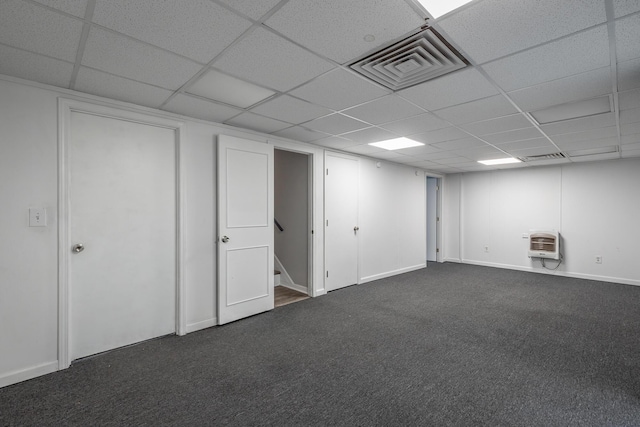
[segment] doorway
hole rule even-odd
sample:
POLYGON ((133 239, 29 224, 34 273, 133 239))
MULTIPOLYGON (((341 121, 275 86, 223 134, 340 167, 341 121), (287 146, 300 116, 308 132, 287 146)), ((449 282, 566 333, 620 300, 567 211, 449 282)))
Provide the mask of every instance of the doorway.
POLYGON ((73 360, 164 335, 180 332, 181 261, 179 220, 181 213, 179 182, 179 155, 180 123, 161 118, 68 100, 60 100, 59 201, 59 369, 67 368, 73 360))
POLYGON ((274 149, 274 240, 275 290, 276 306, 283 305, 305 299, 311 294, 312 270, 312 184, 312 154, 303 153, 281 149, 274 149))
POLYGON ((440 222, 439 214, 440 210, 439 201, 440 179, 435 177, 427 176, 427 182, 426 187, 427 191, 426 200, 426 214, 427 223, 426 227, 427 235, 427 249, 426 251, 427 257, 426 261, 436 262, 439 258, 439 220, 440 222))

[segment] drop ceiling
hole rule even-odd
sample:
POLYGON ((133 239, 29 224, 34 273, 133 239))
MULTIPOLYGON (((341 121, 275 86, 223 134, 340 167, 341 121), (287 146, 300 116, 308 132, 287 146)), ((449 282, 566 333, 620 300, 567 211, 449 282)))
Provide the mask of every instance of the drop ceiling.
MULTIPOLYGON (((3 0, 0 4, 0 74, 11 76, 270 134, 333 149, 406 164, 443 174, 640 156, 640 2, 625 0, 546 0, 526 1, 476 0, 436 19, 415 0, 262 0, 135 0, 3 0), (426 82, 395 91, 352 70, 353 63, 413 35, 429 25, 469 62, 469 66, 426 82), (426 145, 392 152, 373 147, 367 143, 406 136, 426 145), (514 165, 483 166, 476 161, 510 156, 535 160, 514 165), (590 100, 608 100, 611 108, 581 118, 590 100), (549 120, 535 120, 536 113, 563 111, 549 120)), ((411 73, 419 61, 408 57, 394 73, 411 73)))

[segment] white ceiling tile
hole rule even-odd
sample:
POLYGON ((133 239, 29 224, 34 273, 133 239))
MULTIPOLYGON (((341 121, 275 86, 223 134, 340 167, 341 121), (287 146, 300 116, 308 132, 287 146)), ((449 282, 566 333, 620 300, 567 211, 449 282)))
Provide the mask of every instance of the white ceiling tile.
POLYGON ((482 136, 482 139, 490 143, 495 144, 502 144, 510 142, 520 141, 530 139, 535 139, 544 137, 544 135, 537 129, 533 127, 528 128, 520 129, 491 134, 482 136))
POLYGON ((322 139, 327 137, 327 134, 315 131, 310 130, 303 127, 298 126, 294 126, 274 133, 275 135, 290 139, 297 141, 306 142, 311 142, 322 139))
POLYGON ((618 145, 608 145, 610 146, 605 146, 586 149, 572 150, 566 152, 572 158, 579 156, 591 155, 596 154, 603 154, 615 152, 619 152, 618 145))
POLYGON ((518 112, 508 100, 500 94, 492 97, 482 99, 458 105, 435 111, 436 115, 455 124, 464 124, 513 114, 518 112))
POLYGON ((640 149, 636 149, 638 150, 632 150, 624 151, 621 153, 621 157, 624 158, 640 157, 640 149))
POLYGON ((178 94, 163 107, 163 109, 172 112, 186 116, 221 123, 243 111, 226 106, 206 101, 182 94, 178 94))
POLYGON ((393 95, 389 95, 350 109, 345 110, 342 113, 375 125, 381 124, 418 115, 425 111, 399 97, 393 95))
POLYGON ((531 126, 531 122, 522 114, 518 113, 502 117, 461 125, 460 127, 473 134, 479 136, 487 134, 525 128, 531 126))
POLYGON ((509 97, 524 111, 534 111, 546 107, 590 98, 611 93, 611 81, 610 68, 606 67, 595 70, 518 90, 508 93, 509 97))
POLYGON ((323 107, 285 95, 272 99, 252 109, 252 111, 269 117, 295 124, 298 124, 332 113, 332 111, 323 107))
POLYGON ((81 67, 78 73, 74 89, 84 92, 137 104, 154 108, 158 108, 174 92, 164 89, 112 75, 99 71, 81 67))
POLYGON ((637 42, 640 34, 640 14, 636 14, 616 21, 615 31, 616 37, 617 60, 621 62, 633 59, 640 58, 640 44, 637 42))
POLYGON ((467 68, 435 79, 419 85, 400 91, 399 95, 428 110, 435 110, 450 106, 467 102, 499 93, 497 89, 481 74, 476 70, 472 68, 467 68))
POLYGON ((253 19, 257 20, 263 16, 276 5, 281 1, 279 0, 262 0, 258 1, 252 0, 218 0, 221 2, 246 15, 253 19))
POLYGON ((372 1, 368 0, 353 0, 346 2, 342 0, 298 0, 289 2, 266 21, 267 25, 288 37, 296 40, 302 45, 339 63, 343 63, 354 60, 371 50, 375 49, 416 29, 424 24, 424 19, 420 16, 403 0, 372 1), (373 43, 365 41, 364 37, 370 35, 376 38, 373 43))
POLYGON ((618 74, 618 90, 623 91, 640 87, 640 59, 633 60, 619 63, 617 68, 618 74))
POLYGON ((429 144, 433 144, 446 141, 449 141, 466 138, 471 138, 468 134, 454 127, 448 127, 446 128, 440 129, 416 135, 412 135, 411 139, 429 144))
POLYGON ((84 17, 87 3, 87 0, 34 0, 39 3, 62 11, 66 13, 74 15, 80 17, 84 17))
POLYGON ((275 92, 236 78, 212 69, 209 69, 190 85, 186 91, 191 94, 224 103, 241 108, 247 108, 274 95, 275 92))
POLYGON ((469 164, 469 159, 465 157, 457 156, 456 157, 446 158, 437 160, 437 163, 443 165, 469 164))
POLYGON ((343 150, 353 153, 360 154, 370 154, 388 151, 377 147, 365 144, 361 144, 363 145, 358 145, 346 147, 343 150))
POLYGON ((337 113, 314 120, 305 124, 306 127, 333 135, 336 135, 345 133, 368 127, 369 125, 365 123, 343 115, 337 113))
POLYGON ((356 145, 353 141, 348 140, 335 136, 331 136, 333 137, 323 138, 324 139, 314 141, 313 144, 332 149, 341 149, 345 147, 356 145))
POLYGON ((618 145, 619 141, 617 137, 609 137, 609 138, 582 140, 564 143, 560 143, 556 144, 564 151, 571 150, 582 150, 610 146, 618 145))
POLYGON ((640 89, 636 90, 633 90, 619 93, 619 106, 620 110, 626 110, 631 109, 640 108, 640 89))
POLYGON ((229 49, 215 63, 215 67, 240 78, 282 91, 287 91, 333 68, 332 64, 312 54, 298 46, 262 28, 258 28, 229 49))
POLYGON ((407 156, 416 158, 420 159, 433 158, 442 158, 451 157, 451 154, 446 154, 441 150, 436 148, 429 145, 420 146, 407 148, 394 151, 407 156), (439 153, 442 156, 438 157, 439 153))
POLYGON ((551 136, 551 138, 557 145, 581 141, 585 141, 613 137, 617 137, 617 126, 612 126, 597 128, 584 131, 568 133, 551 136))
POLYGON ((377 142, 390 139, 397 138, 397 135, 389 132, 383 129, 376 127, 372 127, 364 129, 344 134, 341 136, 343 137, 359 143, 366 143, 377 142))
POLYGON ((633 144, 639 142, 640 142, 640 133, 635 133, 637 134, 622 135, 620 139, 621 139, 620 143, 624 145, 633 144))
POLYGON ((596 28, 535 48, 486 64, 482 67, 504 91, 510 91, 603 67, 609 66, 610 62, 608 33, 606 25, 602 25, 596 28))
POLYGON ((499 148, 504 150, 510 152, 514 150, 522 150, 534 148, 554 146, 545 138, 534 138, 536 139, 531 139, 512 142, 505 143, 499 145, 499 148))
POLYGON ((384 124, 381 127, 396 133, 402 136, 407 136, 415 134, 422 133, 451 126, 448 123, 436 117, 429 113, 425 113, 420 115, 394 122, 384 124))
POLYGON ((620 153, 616 152, 614 153, 602 154, 586 155, 574 157, 571 157, 571 160, 575 162, 585 162, 594 161, 611 160, 621 158, 620 153))
POLYGON ((616 18, 635 12, 640 11, 640 3, 636 0, 613 0, 614 14, 616 18))
POLYGON ((83 65, 139 81, 174 90, 180 87, 200 70, 201 66, 193 62, 147 45, 113 33, 93 27, 90 31, 82 61, 83 65))
POLYGON ((70 82, 73 70, 73 64, 56 59, 32 53, 2 45, 0 45, 0 74, 4 74, 30 80, 62 87, 68 87, 70 82))
POLYGON ((337 69, 325 74, 301 87, 294 90, 291 94, 298 97, 323 106, 336 110, 340 110, 378 98, 390 93, 391 92, 376 85, 347 71, 340 69, 337 69))
POLYGON ((266 133, 273 133, 282 130, 291 126, 290 124, 284 122, 261 116, 252 113, 246 112, 238 116, 224 122, 228 124, 239 127, 253 130, 266 133))
POLYGON ((620 123, 623 124, 635 123, 640 122, 640 108, 635 108, 637 109, 632 109, 624 110, 620 112, 620 123))
POLYGON ((622 124, 620 127, 621 131, 621 135, 631 135, 640 133, 640 123, 632 123, 628 124, 622 124))
POLYGON ((501 151, 497 149, 487 145, 482 147, 468 149, 456 150, 451 152, 475 161, 480 160, 486 160, 491 159, 508 157, 508 155, 501 151))
POLYGON ((557 135, 592 130, 616 125, 616 121, 614 113, 608 113, 590 117, 584 117, 550 124, 541 126, 541 128, 545 133, 553 138, 553 135, 557 135))
POLYGON ((215 4, 208 0, 155 1, 151 0, 110 0, 96 2, 93 20, 96 23, 146 42, 186 56, 206 64, 251 26, 250 22, 215 4))
POLYGON ((450 38, 477 62, 481 63, 543 43, 601 23, 606 22, 606 14, 603 0, 551 0, 519 1, 485 0, 474 4, 442 20, 439 24, 450 38))
POLYGON ((3 0, 0 4, 0 40, 3 44, 64 60, 74 62, 79 44, 83 26, 82 22, 47 9, 20 0, 3 0))
POLYGON ((392 160, 398 159, 407 157, 395 151, 384 150, 377 152, 369 154, 373 157, 381 159, 392 160))
POLYGON ((485 143, 474 138, 465 138, 461 139, 432 144, 430 145, 434 147, 444 151, 465 149, 481 147, 486 146, 485 143))

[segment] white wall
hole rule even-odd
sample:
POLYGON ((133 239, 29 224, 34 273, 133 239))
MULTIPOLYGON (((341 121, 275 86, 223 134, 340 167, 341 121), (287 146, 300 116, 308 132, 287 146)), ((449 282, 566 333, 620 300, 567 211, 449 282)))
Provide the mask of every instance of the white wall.
MULTIPOLYGON (((217 324, 216 313, 217 276, 216 265, 216 135, 223 134, 262 141, 280 148, 313 154, 313 227, 315 231, 313 245, 313 296, 324 295, 323 271, 323 149, 232 127, 183 118, 175 115, 4 76, 0 76, 0 228, 0 387, 57 370, 58 364, 58 221, 57 217, 58 121, 57 101, 59 97, 109 104, 123 109, 164 116, 185 121, 185 134, 181 139, 181 166, 184 172, 185 249, 184 254, 186 309, 186 331, 190 332, 217 324), (46 207, 48 216, 48 227, 28 227, 28 207, 46 207)), ((361 247, 362 279, 369 280, 420 267, 425 255, 424 174, 415 175, 415 169, 383 162, 383 168, 376 170, 374 160, 362 159, 363 205, 373 207, 363 219, 363 227, 370 229, 361 247)))
MULTIPOLYGON (((553 167, 523 168, 491 172, 448 175, 445 188, 446 221, 449 231, 446 235, 447 258, 470 263, 533 271, 640 285, 640 265, 635 258, 638 253, 636 244, 640 239, 640 192, 637 187, 640 177, 640 158, 593 163, 576 163, 553 167), (554 229, 561 232, 565 262, 554 272, 543 269, 540 261, 527 256, 528 240, 521 237, 531 229, 554 229), (457 223, 455 198, 460 198, 459 219, 457 223), (460 234, 461 245, 456 252, 456 233, 460 234), (595 254, 603 257, 603 264, 595 264, 595 254)), ((548 261, 546 265, 555 267, 555 261, 548 261)))
POLYGON ((359 222, 360 232, 359 250, 360 254, 360 267, 359 274, 361 283, 424 267, 426 258, 426 180, 423 172, 407 166, 361 158, 360 163, 359 222), (381 167, 376 167, 379 162, 381 167))
POLYGON ((274 239, 275 253, 295 284, 308 287, 308 266, 309 216, 308 208, 309 202, 309 161, 307 155, 283 150, 275 150, 274 157, 275 170, 274 175, 274 211, 275 217, 284 228, 282 232, 274 226, 274 239))

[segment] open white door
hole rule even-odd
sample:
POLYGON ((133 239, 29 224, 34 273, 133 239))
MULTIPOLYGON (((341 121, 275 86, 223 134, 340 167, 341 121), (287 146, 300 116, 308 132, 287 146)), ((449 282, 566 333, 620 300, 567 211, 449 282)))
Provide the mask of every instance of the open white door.
POLYGON ((229 136, 219 135, 218 140, 218 323, 223 324, 266 311, 274 309, 274 276, 273 271, 274 255, 273 232, 274 188, 274 153, 272 145, 229 136))

